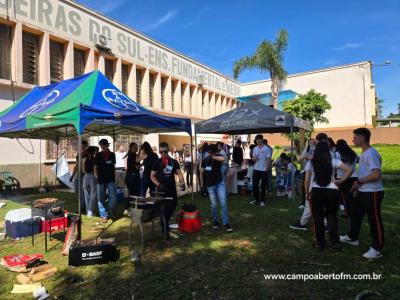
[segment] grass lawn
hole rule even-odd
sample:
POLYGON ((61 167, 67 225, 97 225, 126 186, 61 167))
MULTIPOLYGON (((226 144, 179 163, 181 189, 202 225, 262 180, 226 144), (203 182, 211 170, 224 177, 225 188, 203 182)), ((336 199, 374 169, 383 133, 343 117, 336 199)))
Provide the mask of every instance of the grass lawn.
MULTIPOLYGON (((234 232, 230 233, 211 229, 209 203, 208 199, 196 196, 195 201, 202 213, 204 227, 201 233, 184 236, 169 245, 163 244, 157 223, 155 234, 151 239, 151 226, 146 226, 147 240, 141 268, 135 268, 129 260, 128 237, 128 218, 123 218, 113 223, 102 233, 101 237, 116 237, 121 256, 117 262, 104 265, 73 268, 67 266, 67 258, 60 255, 62 243, 54 239, 50 244, 54 249, 44 254, 46 260, 58 267, 60 271, 57 275, 44 281, 44 285, 55 299, 242 299, 353 299, 362 290, 372 290, 381 294, 382 298, 371 297, 367 299, 400 299, 400 219, 400 204, 398 200, 400 193, 400 176, 384 178, 385 196, 382 209, 386 240, 384 256, 381 260, 368 261, 360 256, 368 249, 370 238, 366 219, 363 225, 360 247, 344 246, 342 253, 328 250, 323 253, 311 247, 312 237, 310 231, 304 232, 293 231, 287 227, 300 216, 301 212, 297 207, 299 203, 282 199, 269 202, 264 208, 249 205, 246 197, 231 196, 229 200, 230 217, 234 232), (382 280, 319 280, 301 281, 265 280, 264 274, 315 274, 319 272, 326 274, 336 273, 361 274, 382 274, 382 280), (83 282, 73 283, 71 278, 78 275, 82 278, 83 282)), ((29 238, 14 242, 9 240, 0 242, 0 255, 44 252, 43 236, 38 235, 33 249, 29 238)), ((17 274, 0 269, 0 299, 32 299, 32 295, 10 295, 17 274)), ((97 218, 83 219, 83 238, 94 238, 107 226, 96 224, 97 218)), ((4 220, 5 211, 28 204, 30 199, 43 195, 30 195, 7 201, 7 206, 0 210, 0 220, 4 220)), ((66 209, 75 211, 75 196, 69 193, 46 194, 66 200, 66 209)), ((393 157, 393 163, 398 166, 392 173, 399 173, 400 154, 397 150, 397 158, 393 157)), ((346 220, 340 217, 340 233, 345 233, 346 220)), ((381 152, 386 162, 386 146, 382 146, 381 152)), ((387 171, 393 167, 385 165, 387 171)))

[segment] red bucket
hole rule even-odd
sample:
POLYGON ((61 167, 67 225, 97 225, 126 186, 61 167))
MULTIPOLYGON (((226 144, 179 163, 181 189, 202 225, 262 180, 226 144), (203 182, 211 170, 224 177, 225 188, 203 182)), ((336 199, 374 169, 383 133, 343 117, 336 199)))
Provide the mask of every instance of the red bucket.
POLYGON ((197 208, 193 205, 184 205, 180 211, 178 213, 177 217, 177 221, 179 228, 180 232, 191 233, 195 233, 200 231, 202 226, 200 214, 200 211, 196 209, 197 208))

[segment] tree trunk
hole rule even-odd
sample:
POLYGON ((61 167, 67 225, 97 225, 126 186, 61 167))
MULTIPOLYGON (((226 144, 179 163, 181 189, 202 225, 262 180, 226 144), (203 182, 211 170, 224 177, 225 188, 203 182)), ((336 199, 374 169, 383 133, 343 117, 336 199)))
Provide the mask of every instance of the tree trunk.
POLYGON ((271 81, 271 91, 273 103, 273 107, 276 109, 278 109, 278 104, 279 86, 279 79, 275 77, 273 77, 271 81))

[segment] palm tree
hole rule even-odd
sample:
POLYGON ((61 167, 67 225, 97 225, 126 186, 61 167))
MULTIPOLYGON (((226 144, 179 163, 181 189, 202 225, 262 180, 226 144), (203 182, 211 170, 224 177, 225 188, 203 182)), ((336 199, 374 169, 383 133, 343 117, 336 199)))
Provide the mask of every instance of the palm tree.
POLYGON ((283 56, 288 44, 288 34, 286 30, 282 29, 278 33, 276 40, 273 42, 265 40, 258 46, 254 55, 250 56, 245 56, 234 62, 233 73, 234 78, 237 79, 241 72, 247 69, 252 69, 256 68, 263 72, 269 72, 271 79, 271 90, 274 108, 277 108, 278 104, 278 94, 280 89, 286 78, 287 73, 283 66, 283 56))

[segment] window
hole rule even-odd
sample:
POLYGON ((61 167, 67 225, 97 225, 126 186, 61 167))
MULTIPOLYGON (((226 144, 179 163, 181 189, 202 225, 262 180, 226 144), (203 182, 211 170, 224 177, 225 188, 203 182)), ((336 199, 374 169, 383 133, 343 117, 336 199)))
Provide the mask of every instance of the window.
POLYGON ((177 86, 177 82, 175 81, 171 81, 171 111, 175 111, 175 108, 174 97, 177 86))
POLYGON ((138 69, 136 71, 136 98, 137 103, 141 104, 141 96, 142 78, 142 70, 138 69))
MULTIPOLYGON (((77 139, 61 139, 59 143, 58 150, 58 157, 62 155, 63 155, 68 159, 75 159, 76 155, 78 151, 78 143, 77 139)), ((57 146, 55 142, 51 141, 47 141, 46 144, 46 159, 51 160, 55 160, 57 157, 57 146)))
POLYGON ((122 92, 125 94, 129 93, 128 92, 128 88, 129 70, 129 66, 125 64, 122 64, 121 69, 121 81, 122 92))
POLYGON ((11 55, 10 55, 12 39, 11 38, 12 31, 11 27, 6 25, 0 24, 0 78, 6 79, 10 79, 10 59, 11 55))
POLYGON ((189 107, 189 114, 192 115, 192 102, 194 101, 193 96, 194 98, 195 87, 191 86, 190 89, 190 93, 189 102, 190 100, 189 107))
POLYGON ((150 73, 149 76, 149 106, 152 107, 154 102, 154 92, 155 78, 155 74, 150 73))
POLYGON ((185 98, 184 96, 187 84, 185 83, 181 83, 181 111, 180 109, 181 113, 184 113, 184 104, 185 98))
POLYGON ((50 79, 51 83, 60 82, 63 78, 63 74, 64 54, 64 45, 60 43, 52 41, 50 41, 50 79))
POLYGON ((24 32, 23 35, 23 82, 31 84, 37 84, 39 75, 38 61, 39 59, 39 41, 38 36, 28 33, 24 32))
POLYGON ((144 137, 144 135, 140 134, 135 134, 131 135, 119 135, 117 139, 115 144, 118 145, 124 145, 127 152, 129 149, 129 144, 133 142, 137 143, 139 147, 143 143, 144 137))
POLYGON ((165 110, 165 90, 167 82, 167 78, 163 77, 161 77, 161 109, 165 110))
POLYGON ((113 60, 107 59, 105 59, 105 76, 111 81, 113 81, 114 75, 114 65, 113 60))
POLYGON ((85 51, 77 49, 74 49, 74 77, 77 77, 83 75, 85 70, 85 51))

